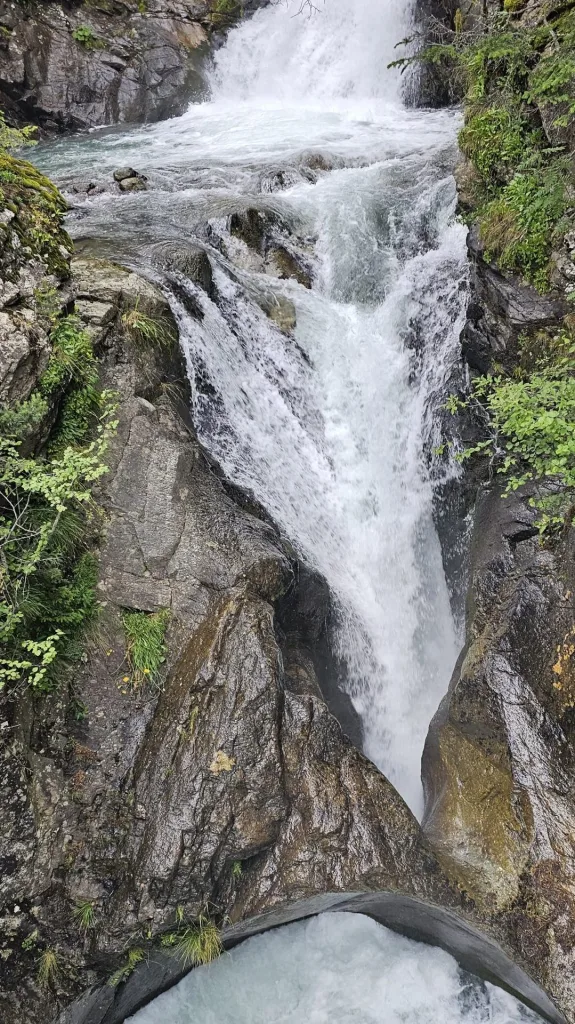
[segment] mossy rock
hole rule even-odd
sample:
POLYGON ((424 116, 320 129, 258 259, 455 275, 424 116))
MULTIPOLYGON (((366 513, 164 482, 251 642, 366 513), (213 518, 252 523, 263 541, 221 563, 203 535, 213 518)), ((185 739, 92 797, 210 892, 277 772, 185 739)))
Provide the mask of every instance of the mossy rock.
MULTIPOLYGON (((15 214, 12 226, 27 257, 40 259, 46 266, 48 272, 62 279, 69 277, 69 253, 72 249, 72 242, 63 227, 63 217, 67 208, 66 202, 54 184, 29 162, 6 154, 0 154, 0 199, 4 206, 15 214)), ((4 253, 0 252, 0 269, 4 261, 4 253)))

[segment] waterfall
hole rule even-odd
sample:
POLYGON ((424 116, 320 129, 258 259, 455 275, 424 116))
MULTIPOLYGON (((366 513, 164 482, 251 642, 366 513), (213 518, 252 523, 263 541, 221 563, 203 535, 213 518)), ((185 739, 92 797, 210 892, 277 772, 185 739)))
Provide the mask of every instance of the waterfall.
MULTIPOLYGON (((299 14, 300 0, 269 5, 238 25, 215 56, 209 77, 211 98, 169 121, 52 144, 35 159, 65 187, 78 177, 105 182, 118 164, 131 164, 147 173, 155 188, 129 197, 106 194, 78 203, 68 225, 73 236, 98 238, 99 250, 150 270, 163 247, 199 242, 210 256, 215 286, 210 295, 180 272, 158 273, 172 304, 187 357, 198 436, 232 481, 255 495, 301 558, 328 582, 337 614, 335 641, 347 688, 362 719, 366 752, 397 787, 416 814, 421 812, 420 760, 428 723, 447 688, 458 645, 433 512, 435 486, 458 469, 433 451, 440 447, 439 412, 457 364, 466 297, 465 229, 455 221, 456 112, 406 110, 401 101, 401 75, 389 67, 398 40, 409 33, 409 5, 401 0, 314 0, 319 9, 299 14), (301 257, 314 280, 285 278, 230 231, 230 215, 254 207, 301 257), (287 327, 266 314, 287 309, 287 327)), ((361 915, 328 914, 251 939, 209 967, 201 968, 135 1015, 139 1024, 159 1022, 337 1024, 434 1024, 517 1024, 537 1019, 511 997, 462 973, 449 955, 399 936, 361 915)))
POLYGON ((402 0, 325 0, 310 15, 298 13, 300 0, 268 5, 238 25, 215 56, 209 77, 211 101, 191 105, 183 116, 156 124, 55 144, 39 155, 41 164, 64 185, 74 176, 106 177, 118 163, 143 167, 155 185, 154 191, 120 199, 106 194, 85 203, 70 225, 72 233, 110 240, 113 253, 148 262, 158 243, 202 239, 213 265, 217 302, 180 275, 172 300, 196 389, 194 411, 199 436, 232 481, 254 493, 302 559, 327 579, 337 611, 336 653, 344 667, 345 683, 363 723, 365 752, 394 783, 417 815, 421 812, 420 758, 428 724, 447 688, 458 645, 433 515, 434 479, 455 469, 431 456, 438 442, 438 416, 458 354, 465 302, 465 228, 454 221, 456 112, 407 110, 401 102, 401 75, 388 65, 409 28, 409 6, 402 0), (227 229, 228 214, 254 206, 291 227, 294 243, 312 269, 313 288, 271 274, 227 229), (296 326, 287 336, 262 310, 262 300, 295 309, 296 326), (204 312, 202 321, 190 316, 181 300, 187 290, 204 312), (283 174, 281 191, 273 184, 283 174))
POLYGON ((202 298, 205 317, 201 325, 178 310, 191 364, 200 361, 219 396, 219 421, 215 425, 212 404, 197 396, 196 412, 201 437, 231 478, 255 494, 305 561, 327 578, 338 610, 337 653, 347 666, 347 687, 363 722, 366 752, 390 778, 416 813, 421 811, 420 758, 428 724, 448 684, 458 646, 433 518, 433 485, 424 453, 432 448, 436 412, 456 357, 464 307, 465 230, 454 222, 455 187, 445 172, 446 149, 454 137, 452 116, 408 111, 401 104, 398 73, 387 68, 396 41, 407 31, 405 4, 332 0, 310 17, 295 14, 299 1, 265 8, 234 31, 216 58, 211 80, 215 108, 232 109, 239 130, 250 130, 255 155, 260 136, 266 148, 285 147, 291 132, 316 151, 335 154, 345 164, 311 186, 306 180, 275 199, 282 215, 315 241, 316 279, 311 292, 299 285, 281 285, 297 309, 296 347, 242 298, 242 290, 220 275, 217 287, 229 295, 234 318, 202 298))

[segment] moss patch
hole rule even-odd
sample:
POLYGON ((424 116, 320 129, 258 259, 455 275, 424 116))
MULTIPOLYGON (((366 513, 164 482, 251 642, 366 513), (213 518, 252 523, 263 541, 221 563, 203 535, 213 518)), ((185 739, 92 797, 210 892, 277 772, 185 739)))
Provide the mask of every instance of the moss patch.
POLYGON ((48 272, 62 278, 69 277, 68 255, 73 246, 63 227, 63 217, 67 208, 66 203, 56 186, 30 163, 4 153, 0 153, 0 203, 15 215, 10 225, 2 226, 0 237, 0 268, 3 276, 13 280, 21 261, 15 261, 9 246, 10 231, 15 230, 22 248, 29 251, 23 256, 41 259, 46 265, 48 272))

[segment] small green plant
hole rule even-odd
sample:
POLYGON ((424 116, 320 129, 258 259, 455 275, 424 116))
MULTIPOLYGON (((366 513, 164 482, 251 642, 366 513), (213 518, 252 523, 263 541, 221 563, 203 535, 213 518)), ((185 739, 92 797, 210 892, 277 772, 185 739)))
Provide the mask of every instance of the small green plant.
POLYGON ((126 962, 109 978, 109 985, 115 987, 126 981, 136 968, 145 958, 145 953, 143 949, 139 948, 134 948, 128 951, 126 962))
POLYGON ((72 32, 73 39, 88 50, 93 50, 103 48, 105 44, 102 40, 98 38, 90 27, 85 25, 81 25, 72 32))
POLYGON ((80 900, 75 905, 72 911, 72 914, 81 931, 85 933, 95 928, 95 919, 94 902, 89 900, 80 900))
POLYGON ((204 915, 200 915, 195 924, 188 926, 177 931, 164 934, 161 941, 163 946, 172 948, 175 954, 187 965, 207 964, 220 956, 223 949, 220 932, 216 925, 204 915))
POLYGON ((237 878, 241 877, 242 873, 242 865, 241 861, 234 861, 232 865, 232 877, 237 879, 237 878))
POLYGON ((129 337, 141 344, 170 349, 175 341, 175 334, 173 326, 166 317, 152 317, 144 313, 137 306, 123 313, 121 320, 124 328, 129 337))
POLYGON ((468 111, 465 124, 459 134, 459 143, 461 151, 472 160, 475 167, 486 184, 489 185, 507 181, 511 171, 521 163, 525 153, 525 130, 523 120, 519 112, 511 107, 503 105, 493 105, 468 111))
POLYGON ((38 981, 41 987, 48 988, 56 983, 61 973, 61 957, 53 948, 46 948, 40 955, 38 962, 38 981))
POLYGON ((157 682, 161 667, 166 657, 165 637, 170 617, 169 610, 163 609, 154 613, 126 611, 121 615, 127 643, 127 656, 132 674, 131 683, 136 688, 147 682, 157 682))
POLYGON ((562 166, 553 165, 543 172, 539 171, 516 173, 510 183, 503 188, 498 198, 487 204, 479 214, 480 236, 485 246, 487 259, 496 259, 501 268, 519 274, 532 283, 541 291, 545 291, 549 285, 550 260, 554 241, 560 231, 567 203, 566 192, 566 176, 562 171, 562 166))
POLYGON ((38 428, 47 415, 48 411, 48 401, 38 392, 33 392, 28 399, 24 400, 14 407, 0 410, 0 435, 20 440, 27 440, 38 428))
POLYGON ((52 457, 28 457, 21 454, 19 441, 9 437, 0 437, 0 644, 0 690, 5 684, 23 682, 38 690, 49 690, 57 683, 59 664, 74 656, 74 645, 95 610, 96 560, 86 548, 86 537, 93 525, 96 512, 92 497, 93 487, 107 469, 105 459, 109 441, 116 428, 114 401, 110 398, 105 404, 93 439, 76 448, 69 447, 52 457))
POLYGON ((39 935, 38 929, 36 928, 23 940, 21 946, 24 951, 29 951, 33 950, 36 946, 38 941, 39 935))

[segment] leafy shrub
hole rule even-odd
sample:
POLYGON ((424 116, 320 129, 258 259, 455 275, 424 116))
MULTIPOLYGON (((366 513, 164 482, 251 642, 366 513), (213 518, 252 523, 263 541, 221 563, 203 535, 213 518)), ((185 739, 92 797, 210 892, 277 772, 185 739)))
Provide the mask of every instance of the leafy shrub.
POLYGON ((502 269, 520 274, 543 292, 548 288, 550 259, 553 246, 562 225, 562 219, 567 208, 566 181, 561 167, 554 164, 543 172, 519 173, 500 191, 498 197, 482 209, 479 214, 480 236, 485 245, 487 259, 495 258, 502 269))
POLYGON ((0 640, 4 655, 0 661, 0 684, 24 682, 38 690, 50 689, 56 684, 61 661, 78 656, 81 633, 96 611, 97 563, 86 547, 97 516, 92 497, 93 487, 106 471, 105 456, 110 438, 116 427, 114 397, 99 390, 97 369, 90 342, 75 317, 66 317, 54 326, 52 354, 37 391, 13 409, 0 412, 0 422, 6 430, 0 442, 0 640), (49 400, 62 390, 66 390, 47 455, 25 457, 21 452, 21 439, 45 416, 49 400))
POLYGON ((556 108, 555 126, 567 125, 575 114, 575 11, 549 13, 539 26, 524 26, 505 13, 490 14, 486 23, 470 32, 454 32, 450 42, 427 47, 414 57, 394 63, 407 64, 417 59, 434 64, 447 63, 462 83, 465 94, 465 122, 459 136, 460 148, 472 165, 475 173, 464 175, 464 203, 473 218, 478 220, 488 259, 494 259, 502 269, 522 276, 543 292, 550 287, 550 260, 555 246, 560 243, 573 215, 573 174, 567 157, 551 146, 543 129, 540 111, 550 105, 556 108))
POLYGON ((573 371, 575 352, 575 340, 564 331, 552 339, 548 356, 543 356, 534 371, 510 377, 499 374, 480 377, 474 382, 473 395, 487 411, 489 422, 489 437, 464 453, 464 458, 476 454, 488 455, 495 464, 497 472, 507 477, 506 492, 511 492, 528 483, 535 484, 540 492, 533 502, 539 513, 539 527, 541 531, 562 524, 565 511, 572 504, 575 493, 575 375, 573 371))
POLYGON ((38 428, 48 413, 48 402, 37 390, 27 399, 21 402, 16 407, 0 410, 0 435, 17 439, 24 440, 31 436, 38 428))
POLYGON ((459 135, 459 143, 462 153, 472 160, 475 167, 484 181, 489 184, 507 180, 511 170, 519 165, 524 155, 525 147, 523 119, 516 109, 496 105, 477 108, 475 112, 469 112, 466 122, 459 135))
POLYGON ((89 26, 83 25, 77 28, 72 32, 72 36, 80 45, 89 50, 93 50, 104 47, 104 42, 96 36, 92 29, 89 26))

